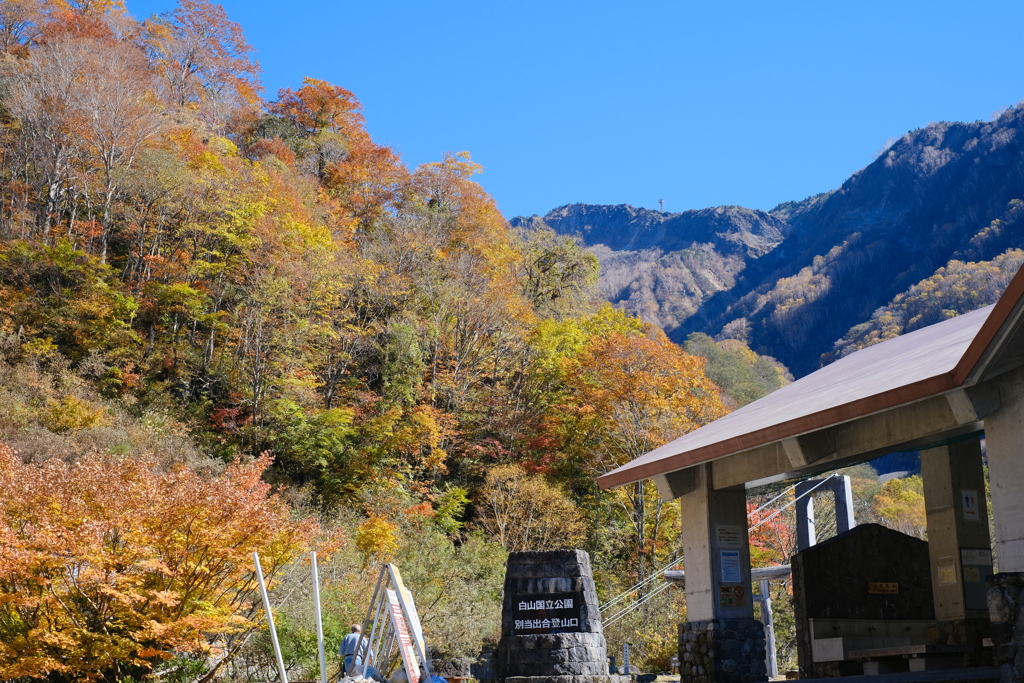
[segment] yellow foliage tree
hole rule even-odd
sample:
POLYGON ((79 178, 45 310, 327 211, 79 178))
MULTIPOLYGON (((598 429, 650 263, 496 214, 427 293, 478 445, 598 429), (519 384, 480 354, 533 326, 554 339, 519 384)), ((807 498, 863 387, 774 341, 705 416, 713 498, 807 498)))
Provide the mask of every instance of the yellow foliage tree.
POLYGON ((879 492, 872 501, 873 508, 882 518, 887 526, 903 533, 926 540, 927 524, 925 502, 923 488, 923 480, 918 476, 903 478, 895 478, 884 482, 879 492))
POLYGON ((478 518, 484 530, 510 552, 547 550, 571 548, 585 540, 585 527, 582 515, 573 503, 560 491, 546 481, 542 475, 529 473, 517 465, 504 465, 489 469, 484 485, 477 496, 478 518))
POLYGON ((397 525, 381 516, 372 515, 357 527, 355 538, 356 547, 364 556, 364 565, 376 561, 383 563, 390 562, 400 547, 397 525))
MULTIPOLYGON (((688 354, 667 339, 660 329, 649 327, 645 335, 628 335, 617 332, 595 338, 573 362, 574 369, 567 381, 571 400, 561 407, 557 420, 564 452, 571 467, 591 476, 602 474, 709 422, 726 413, 718 389, 704 374, 705 359, 688 354)), ((631 523, 638 578, 649 572, 651 561, 663 542, 663 506, 650 484, 639 483, 614 490, 613 495, 631 523)))

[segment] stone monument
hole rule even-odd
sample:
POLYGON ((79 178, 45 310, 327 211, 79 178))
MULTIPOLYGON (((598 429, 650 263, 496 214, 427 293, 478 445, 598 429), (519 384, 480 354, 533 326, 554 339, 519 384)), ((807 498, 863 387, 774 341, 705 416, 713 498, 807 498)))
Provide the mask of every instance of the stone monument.
POLYGON ((507 563, 502 614, 502 637, 499 649, 499 676, 509 683, 611 683, 599 608, 588 554, 581 550, 511 553, 507 563))

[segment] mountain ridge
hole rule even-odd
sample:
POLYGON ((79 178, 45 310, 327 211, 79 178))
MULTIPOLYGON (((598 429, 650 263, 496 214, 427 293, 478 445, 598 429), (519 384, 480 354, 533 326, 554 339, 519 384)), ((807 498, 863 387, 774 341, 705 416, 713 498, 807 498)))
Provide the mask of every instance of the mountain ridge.
POLYGON ((602 264, 599 288, 603 297, 665 328, 671 339, 681 344, 693 332, 746 341, 756 351, 778 358, 800 377, 830 360, 833 346, 856 326, 869 321, 874 312, 954 260, 985 262, 1024 242, 1024 111, 1013 107, 993 121, 966 123, 937 122, 904 135, 835 190, 779 205, 768 212, 731 206, 668 213, 628 206, 563 205, 542 216, 512 219, 512 224, 523 229, 543 223, 562 235, 577 235, 602 264))

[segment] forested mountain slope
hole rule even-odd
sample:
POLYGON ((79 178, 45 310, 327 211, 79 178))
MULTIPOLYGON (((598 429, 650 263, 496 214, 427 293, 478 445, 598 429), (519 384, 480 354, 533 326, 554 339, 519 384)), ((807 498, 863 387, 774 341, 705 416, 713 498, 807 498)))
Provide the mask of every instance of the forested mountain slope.
MULTIPOLYGON (((592 249, 602 262, 601 291, 609 299, 663 325, 678 343, 694 332, 743 339, 759 352, 776 357, 800 377, 832 359, 833 345, 854 327, 871 319, 874 312, 954 260, 967 263, 989 261, 1024 242, 1024 155, 1024 112, 1020 107, 1007 110, 995 122, 939 123, 908 133, 834 192, 780 205, 766 214, 731 207, 676 215, 723 212, 732 220, 701 233, 695 229, 688 249, 675 233, 637 230, 637 218, 591 225, 590 217, 624 215, 622 207, 564 207, 545 216, 543 221, 562 234, 579 233, 592 249), (747 235, 778 236, 777 243, 760 251, 735 249, 747 235), (643 253, 623 235, 664 235, 643 243, 643 253), (764 221, 748 229, 737 219, 753 214, 764 221)), ((961 305, 984 305, 1001 290, 989 287, 990 292, 961 305)), ((632 216, 643 215, 643 210, 629 208, 632 216)))
MULTIPOLYGON (((305 552, 321 552, 326 637, 336 645, 347 623, 363 618, 380 563, 397 562, 421 605, 425 636, 437 656, 473 657, 499 637, 503 561, 509 551, 578 547, 590 551, 600 597, 606 601, 678 558, 679 506, 664 505, 650 481, 606 492, 596 488, 595 477, 710 421, 790 380, 784 368, 737 340, 693 335, 683 349, 656 327, 602 302, 595 287, 680 334, 688 317, 717 333, 747 292, 804 266, 774 257, 782 246, 804 261, 834 245, 814 221, 842 192, 761 212, 735 207, 667 214, 623 207, 567 206, 513 231, 475 175, 481 168, 463 151, 408 169, 396 151, 371 139, 355 93, 313 77, 267 94, 243 29, 210 0, 180 0, 164 14, 135 19, 121 0, 19 0, 0 2, 0 405, 0 644, 0 680, 265 680, 277 675, 253 578, 252 551, 261 554, 292 679, 311 679, 319 669, 305 552), (598 283, 598 259, 568 235, 581 232, 605 263, 598 283)), ((667 669, 682 596, 628 615, 605 631, 611 647, 627 642, 646 670, 667 669)), ((1001 205, 995 199, 967 219, 979 257, 998 251, 1017 231, 1017 204, 989 225, 1001 205)), ((753 562, 777 565, 792 553, 793 535, 780 516, 752 533, 753 562)), ((972 282, 1013 266, 1007 258, 980 268, 962 263, 918 292, 958 292, 961 272, 972 282)), ((901 315, 912 326, 936 312, 915 293, 877 320, 882 336, 901 315)), ((1017 138, 991 132, 976 148, 1011 149, 1017 138)), ((766 334, 748 336, 766 348, 766 334)))
MULTIPOLYGON (((263 98, 258 65, 239 25, 209 0, 181 0, 165 14, 136 20, 120 1, 26 0, 0 3, 0 401, 0 535, 10 547, 0 578, 0 678, 139 680, 192 669, 209 681, 231 661, 250 679, 268 678, 266 639, 248 638, 262 626, 251 580, 251 550, 259 549, 275 590, 287 573, 276 569, 319 546, 333 586, 324 595, 339 625, 364 615, 377 565, 396 560, 431 611, 424 624, 429 643, 449 656, 474 655, 500 631, 500 571, 507 551, 577 546, 590 550, 603 599, 618 593, 669 561, 676 548, 675 516, 649 484, 603 493, 594 477, 724 414, 728 396, 706 376, 707 361, 670 342, 662 331, 602 302, 596 293, 597 259, 554 231, 514 232, 474 176, 480 169, 464 151, 412 168, 369 135, 355 93, 311 77, 263 98), (174 516, 187 506, 190 520, 206 514, 219 533, 211 547, 232 554, 222 585, 206 579, 211 556, 191 539, 201 526, 174 516), (168 558, 177 543, 137 533, 160 523, 190 530, 180 558, 168 558), (246 524, 250 509, 268 509, 267 523, 246 524), (245 538, 230 537, 225 519, 238 520, 245 538), (205 483, 217 494, 185 495, 205 483), (119 485, 132 477, 149 487, 119 485)), ((306 659, 305 679, 316 661, 304 606, 292 602, 280 622, 286 647, 306 659)), ((748 395, 758 360, 727 344, 722 379, 748 395)), ((762 252, 775 239, 758 227, 722 253, 762 252)), ((640 660, 655 650, 630 636, 640 660)))
POLYGON ((515 227, 530 228, 546 225, 562 235, 578 235, 602 263, 598 288, 603 297, 639 314, 646 320, 671 331, 692 315, 711 294, 732 288, 737 274, 752 260, 763 256, 782 242, 787 226, 785 222, 765 212, 730 206, 674 213, 659 212, 627 205, 607 206, 572 204, 555 209, 543 217, 515 218, 511 222, 515 227))

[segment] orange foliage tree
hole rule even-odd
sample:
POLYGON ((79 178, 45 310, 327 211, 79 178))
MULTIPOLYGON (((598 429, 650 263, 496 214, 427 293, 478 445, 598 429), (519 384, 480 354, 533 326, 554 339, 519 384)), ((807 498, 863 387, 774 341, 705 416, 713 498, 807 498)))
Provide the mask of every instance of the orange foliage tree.
POLYGON ((197 110, 213 123, 222 122, 233 108, 257 107, 262 87, 258 81, 259 65, 251 59, 252 48, 246 41, 240 26, 229 19, 222 6, 203 0, 180 0, 173 11, 146 21, 142 27, 143 39, 151 55, 157 72, 163 77, 170 101, 182 108, 197 110))
POLYGON ((305 78, 302 87, 295 91, 286 88, 279 91, 278 99, 267 106, 268 111, 288 125, 291 143, 301 159, 307 160, 309 168, 323 184, 325 190, 340 201, 339 221, 350 230, 381 216, 385 207, 396 202, 409 175, 394 150, 374 143, 367 132, 359 101, 350 91, 318 79, 305 78))
POLYGON ((748 501, 747 506, 748 523, 751 529, 749 533, 749 542, 752 567, 761 567, 774 566, 787 563, 791 555, 795 552, 796 542, 794 528, 791 523, 791 518, 784 513, 779 513, 778 508, 760 511, 756 502, 748 501))
POLYGON ((0 616, 0 678, 9 679, 27 677, 61 681, 137 677, 177 653, 202 653, 221 663, 234 653, 223 637, 253 629, 259 616, 253 609, 252 551, 258 551, 270 576, 312 542, 317 526, 311 521, 292 521, 289 506, 261 480, 269 458, 229 466, 220 478, 205 478, 183 467, 161 473, 147 458, 85 457, 72 467, 55 459, 43 465, 25 464, 7 445, 0 445, 0 616))
MULTIPOLYGON (((574 367, 567 375, 568 399, 558 410, 557 425, 566 459, 563 466, 591 476, 602 474, 709 422, 726 413, 718 389, 704 374, 705 359, 685 353, 657 328, 649 328, 646 335, 615 332, 594 338, 578 357, 565 360, 574 367)), ((615 489, 612 494, 628 520, 631 529, 633 554, 638 578, 646 576, 656 552, 664 541, 663 517, 664 507, 648 481, 615 489)))

